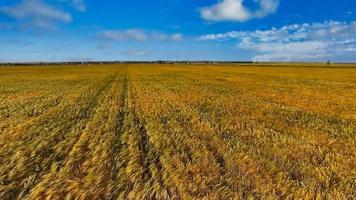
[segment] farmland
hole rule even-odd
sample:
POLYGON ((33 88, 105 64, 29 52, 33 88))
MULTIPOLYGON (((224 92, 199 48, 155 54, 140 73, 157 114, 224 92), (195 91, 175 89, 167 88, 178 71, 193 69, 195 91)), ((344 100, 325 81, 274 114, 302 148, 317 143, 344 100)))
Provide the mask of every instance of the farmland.
POLYGON ((0 67, 0 199, 304 199, 355 199, 356 191, 356 65, 336 65, 278 64, 267 66, 261 65, 175 65, 121 64, 121 65, 0 67))

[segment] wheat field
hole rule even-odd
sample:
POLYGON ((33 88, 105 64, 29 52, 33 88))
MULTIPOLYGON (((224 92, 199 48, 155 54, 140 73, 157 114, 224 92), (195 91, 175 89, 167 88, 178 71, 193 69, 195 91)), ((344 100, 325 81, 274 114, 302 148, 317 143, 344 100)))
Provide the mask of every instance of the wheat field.
POLYGON ((197 65, 119 64, 114 65, 66 66, 0 66, 0 199, 69 199, 202 199, 356 199, 356 65, 291 64, 221 65, 197 65))

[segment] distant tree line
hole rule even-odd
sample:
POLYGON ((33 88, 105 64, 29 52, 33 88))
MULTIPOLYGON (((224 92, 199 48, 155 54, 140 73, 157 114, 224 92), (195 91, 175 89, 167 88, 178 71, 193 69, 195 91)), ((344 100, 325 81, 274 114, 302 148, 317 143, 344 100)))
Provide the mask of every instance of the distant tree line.
POLYGON ((158 61, 98 61, 78 62, 28 62, 8 63, 0 63, 0 66, 20 66, 27 65, 25 66, 32 65, 37 65, 35 66, 41 65, 45 66, 50 65, 87 65, 114 64, 251 64, 255 62, 249 61, 166 61, 160 60, 158 61))

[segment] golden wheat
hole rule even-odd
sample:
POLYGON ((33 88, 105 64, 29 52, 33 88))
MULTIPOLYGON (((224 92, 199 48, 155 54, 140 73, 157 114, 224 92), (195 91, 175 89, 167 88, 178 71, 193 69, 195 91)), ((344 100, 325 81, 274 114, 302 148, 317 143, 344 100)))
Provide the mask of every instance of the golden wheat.
POLYGON ((151 65, 147 64, 75 66, 0 67, 0 199, 206 199, 355 199, 356 192, 356 65, 262 64, 252 65, 151 65))

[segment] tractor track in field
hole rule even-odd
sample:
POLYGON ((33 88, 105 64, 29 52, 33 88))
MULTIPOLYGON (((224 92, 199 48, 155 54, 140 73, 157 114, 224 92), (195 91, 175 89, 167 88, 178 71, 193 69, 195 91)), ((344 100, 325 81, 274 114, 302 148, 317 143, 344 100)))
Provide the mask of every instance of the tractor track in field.
MULTIPOLYGON (((163 178, 163 174, 164 168, 161 162, 160 153, 151 142, 150 133, 149 129, 148 129, 145 116, 140 115, 140 113, 143 113, 139 104, 137 101, 138 97, 134 87, 132 87, 131 92, 133 108, 132 111, 133 119, 133 123, 138 127, 139 139, 139 149, 142 153, 141 154, 141 161, 143 169, 142 180, 149 185, 150 188, 144 198, 149 199, 169 199, 173 196, 172 193, 165 184, 163 178)), ((174 199, 180 199, 177 195, 174 199)))
POLYGON ((145 188, 141 192, 145 193, 144 199, 145 198, 151 199, 162 195, 152 189, 154 183, 158 184, 161 188, 165 188, 161 172, 163 170, 158 153, 150 144, 148 131, 146 127, 144 119, 138 114, 139 110, 138 106, 135 100, 135 94, 132 87, 132 82, 126 71, 126 76, 124 76, 124 81, 119 104, 121 109, 117 116, 117 127, 115 133, 115 139, 113 142, 113 161, 114 163, 112 173, 113 189, 109 196, 109 199, 116 199, 120 197, 127 198, 132 189, 132 185, 131 181, 124 178, 127 174, 125 174, 127 169, 130 158, 123 159, 122 154, 127 147, 127 141, 123 141, 122 137, 128 129, 134 127, 136 131, 129 134, 136 134, 137 147, 136 147, 139 153, 139 164, 142 168, 140 179, 145 188), (130 186, 122 187, 123 182, 130 186), (123 174, 123 178, 119 176, 123 174), (155 169, 155 172, 151 171, 155 169))
POLYGON ((109 199, 117 199, 120 192, 120 186, 118 185, 119 179, 119 173, 123 163, 120 157, 120 153, 122 150, 122 145, 121 136, 124 128, 126 112, 127 112, 127 108, 128 88, 128 78, 127 69, 125 69, 125 74, 124 76, 122 90, 120 96, 120 101, 118 102, 120 106, 120 110, 117 116, 116 126, 114 136, 112 152, 113 157, 112 158, 113 167, 112 172, 112 180, 114 189, 112 191, 109 195, 109 199))
POLYGON ((131 90, 132 101, 133 107, 132 111, 133 117, 133 122, 138 128, 138 132, 139 136, 138 140, 139 146, 138 146, 141 153, 141 164, 143 168, 142 176, 142 180, 149 185, 149 190, 144 198, 149 199, 156 199, 154 198, 165 199, 171 197, 169 190, 165 187, 162 175, 163 167, 160 161, 160 157, 157 151, 154 146, 150 144, 150 138, 148 130, 146 126, 145 118, 138 113, 142 113, 139 106, 136 101, 137 97, 135 93, 133 87, 131 90), (155 184, 161 188, 161 191, 156 191, 153 189, 155 184))

